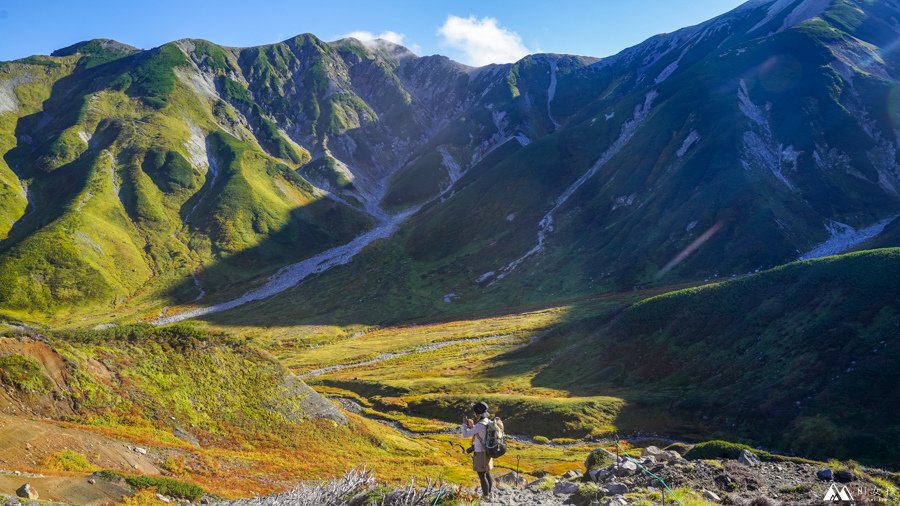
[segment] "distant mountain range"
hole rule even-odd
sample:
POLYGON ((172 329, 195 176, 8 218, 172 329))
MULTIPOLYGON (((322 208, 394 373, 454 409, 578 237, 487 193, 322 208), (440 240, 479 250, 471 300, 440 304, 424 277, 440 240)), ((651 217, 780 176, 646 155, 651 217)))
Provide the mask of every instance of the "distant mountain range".
POLYGON ((471 68, 441 56, 420 57, 391 42, 345 39, 327 43, 308 33, 270 46, 232 49, 201 40, 182 40, 144 51, 110 40, 86 41, 52 53, 0 64, 0 309, 8 318, 46 322, 86 315, 154 317, 202 308, 181 317, 235 308, 251 301, 303 318, 340 312, 348 318, 399 319, 444 311, 557 299, 651 284, 668 284, 744 274, 797 260, 868 247, 897 245, 900 192, 897 151, 900 140, 900 5, 892 0, 754 0, 703 24, 654 37, 607 59, 539 53, 510 64, 471 68))

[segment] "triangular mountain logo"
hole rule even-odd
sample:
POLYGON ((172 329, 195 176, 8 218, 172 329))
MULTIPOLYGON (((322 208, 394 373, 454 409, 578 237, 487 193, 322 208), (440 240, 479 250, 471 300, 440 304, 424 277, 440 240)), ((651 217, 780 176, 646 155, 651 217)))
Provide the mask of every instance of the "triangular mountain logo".
POLYGON ((823 500, 827 502, 845 502, 843 501, 852 502, 853 499, 846 487, 843 487, 839 490, 836 485, 837 484, 832 483, 825 496, 823 500))

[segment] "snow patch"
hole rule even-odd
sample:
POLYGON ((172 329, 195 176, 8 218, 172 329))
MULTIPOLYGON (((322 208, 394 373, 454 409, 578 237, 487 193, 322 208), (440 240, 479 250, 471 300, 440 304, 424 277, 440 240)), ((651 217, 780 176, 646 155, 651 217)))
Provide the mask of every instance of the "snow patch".
POLYGON ((612 113, 606 113, 604 116, 606 121, 609 121, 610 119, 614 118, 615 114, 615 112, 610 112, 612 113))
POLYGON ((531 142, 531 140, 524 134, 520 132, 519 131, 514 138, 517 140, 522 147, 528 146, 531 142))
POLYGON ((829 233, 830 238, 814 247, 806 253, 800 256, 798 260, 805 260, 839 254, 847 251, 860 244, 881 234, 887 225, 898 218, 900 214, 895 214, 872 225, 858 230, 849 225, 834 221, 829 221, 825 226, 829 233))
POLYGON ((682 158, 687 152, 696 142, 700 140, 700 136, 696 130, 692 130, 687 136, 684 140, 681 146, 677 151, 676 154, 678 158, 682 158))
POLYGON ((445 295, 444 295, 442 299, 444 303, 450 303, 454 301, 454 300, 458 300, 460 297, 458 294, 454 293, 449 293, 445 295))

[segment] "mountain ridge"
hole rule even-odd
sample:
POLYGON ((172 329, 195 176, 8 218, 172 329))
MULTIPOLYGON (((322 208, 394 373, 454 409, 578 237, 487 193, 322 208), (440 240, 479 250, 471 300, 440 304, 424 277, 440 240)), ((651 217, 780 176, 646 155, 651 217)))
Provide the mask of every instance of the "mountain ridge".
MULTIPOLYGON (((865 229, 898 213, 896 155, 890 118, 868 112, 896 79, 895 59, 867 60, 862 48, 886 41, 896 4, 780 0, 776 2, 750 2, 707 22, 652 38, 604 59, 536 53, 511 64, 471 68, 441 56, 418 57, 399 45, 346 38, 328 43, 308 33, 263 46, 231 49, 198 39, 182 39, 141 53, 122 43, 99 39, 64 48, 44 64, 17 63, 41 69, 54 84, 28 121, 15 120, 7 139, 16 147, 3 156, 13 169, 4 208, 26 219, 9 218, 17 230, 0 248, 6 250, 56 219, 25 200, 53 200, 42 188, 62 189, 65 185, 44 183, 45 174, 114 154, 114 168, 94 168, 93 175, 106 171, 113 182, 109 195, 123 200, 128 233, 153 254, 131 254, 149 289, 143 307, 224 300, 258 286, 280 268, 341 246, 399 213, 419 209, 390 239, 416 267, 446 272, 426 297, 436 302, 451 294, 478 299, 509 296, 529 284, 547 284, 545 272, 570 271, 552 291, 574 294, 640 284, 738 274, 792 260, 833 238, 834 230, 865 229), (329 241, 291 253, 291 240, 326 236, 318 209, 338 215, 347 228, 329 241), (130 118, 90 120, 91 102, 133 109, 130 118), (66 100, 53 87, 90 99, 77 116, 53 117, 66 100), (30 129, 46 138, 49 127, 52 143, 29 147, 30 129), (144 124, 158 129, 162 145, 149 147, 144 124), (220 149, 241 156, 224 173, 220 149), (673 260, 704 233, 710 234, 680 261, 673 260), (639 253, 629 259, 617 253, 616 242, 639 253), (807 135, 795 129, 798 117, 814 127, 807 135), (641 237, 642 223, 655 223, 653 237, 641 237), (301 191, 296 201, 283 185, 287 180, 301 191), (520 190, 496 200, 512 180, 520 190), (239 143, 214 141, 217 129, 239 143), (162 285, 151 272, 175 274, 162 285), (243 169, 255 163, 271 166, 262 172, 243 169), (170 256, 185 255, 173 272, 170 256), (715 86, 686 87, 709 80, 714 75, 715 86), (168 100, 190 106, 177 113, 168 100), (36 166, 25 153, 41 155, 36 166), (167 227, 175 242, 160 236, 167 227), (740 253, 723 257, 723 247, 740 253)), ((118 249, 93 239, 73 247, 107 251, 118 249)), ((133 286, 113 290, 119 302, 135 297, 133 286)), ((93 192, 81 192, 73 212, 91 204, 93 192)), ((30 281, 22 293, 46 292, 43 281, 30 281)), ((51 287, 47 307, 65 308, 51 287)))

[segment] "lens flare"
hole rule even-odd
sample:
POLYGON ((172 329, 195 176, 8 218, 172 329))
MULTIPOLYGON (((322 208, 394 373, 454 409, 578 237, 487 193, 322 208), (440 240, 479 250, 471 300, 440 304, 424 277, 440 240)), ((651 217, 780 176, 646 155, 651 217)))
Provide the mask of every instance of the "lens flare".
POLYGON ((685 260, 689 256, 698 249, 723 227, 723 222, 719 221, 707 230, 680 252, 670 261, 655 275, 655 279, 659 279, 685 260))

